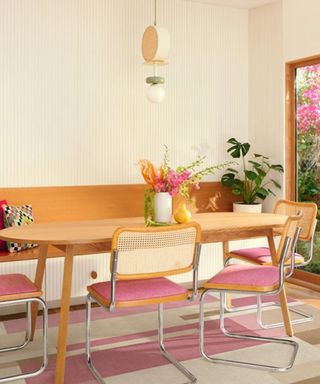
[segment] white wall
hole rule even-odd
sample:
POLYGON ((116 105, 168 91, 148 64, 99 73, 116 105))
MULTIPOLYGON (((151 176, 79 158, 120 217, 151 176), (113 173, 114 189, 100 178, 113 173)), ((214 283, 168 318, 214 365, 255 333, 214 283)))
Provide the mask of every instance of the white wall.
MULTIPOLYGON (((279 0, 275 3, 269 4, 249 11, 249 139, 263 151, 271 156, 273 160, 285 163, 285 63, 291 61, 320 54, 320 25, 319 21, 320 9, 320 0, 279 0)), ((266 209, 271 209, 273 202, 271 198, 267 203, 266 209)), ((285 192, 283 188, 279 196, 284 196, 285 192)))
POLYGON ((195 158, 197 152, 191 149, 204 143, 210 147, 207 164, 218 163, 226 159, 225 140, 233 135, 243 139, 247 139, 248 99, 248 56, 247 11, 176 0, 159 0, 158 24, 166 27, 170 31, 172 46, 168 65, 159 71, 166 77, 166 98, 161 105, 152 105, 145 98, 145 78, 151 73, 150 68, 143 66, 140 48, 142 34, 147 25, 153 22, 153 1, 147 0, 1 0, 0 6, 0 120, 1 186, 75 185, 142 182, 136 163, 140 158, 148 158, 157 163, 161 161, 164 143, 169 146, 173 164, 187 163, 195 158))
POLYGON ((319 20, 320 14, 320 1, 316 0, 283 0, 283 14, 284 48, 284 58, 285 62, 305 58, 320 54, 320 24, 319 20))
MULTIPOLYGON (((272 163, 277 163, 284 164, 284 154, 283 150, 284 144, 283 116, 284 94, 283 74, 284 72, 282 55, 283 51, 282 36, 282 6, 281 2, 276 2, 249 11, 249 140, 252 145, 253 152, 260 153, 269 157, 272 163)), ((274 203, 274 199, 271 195, 264 203, 264 210, 272 210, 274 203)), ((278 174, 272 175, 280 181, 283 178, 278 174)), ((283 192, 272 189, 281 196, 283 192)))
MULTIPOLYGON (((140 47, 143 30, 153 22, 152 0, 0 0, 0 146, 1 166, 0 187, 29 186, 106 184, 143 182, 138 170, 137 161, 142 158, 148 158, 156 163, 161 162, 164 143, 169 146, 173 165, 185 164, 195 159, 197 152, 194 147, 208 148, 207 165, 219 163, 227 159, 225 142, 231 135, 245 141, 248 137, 248 11, 177 0, 159 0, 158 25, 166 26, 171 36, 171 49, 168 66, 159 69, 166 79, 166 98, 161 105, 151 105, 145 98, 145 78, 151 74, 150 68, 142 65, 140 47)), ((85 285, 91 281, 88 275, 96 263, 102 277, 101 257, 77 262, 72 296, 85 295, 85 285)), ((222 267, 221 245, 203 247, 200 276, 204 279, 222 267)), ((61 260, 50 260, 47 267, 46 296, 49 301, 59 298, 62 269, 61 260)), ((4 271, 23 271, 32 277, 33 268, 11 263, 0 267, 4 271)))

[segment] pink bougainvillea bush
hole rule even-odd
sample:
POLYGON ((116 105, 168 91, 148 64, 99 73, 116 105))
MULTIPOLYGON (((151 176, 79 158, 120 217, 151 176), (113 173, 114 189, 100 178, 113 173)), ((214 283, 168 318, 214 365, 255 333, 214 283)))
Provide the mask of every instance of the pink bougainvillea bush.
POLYGON ((320 149, 320 64, 296 69, 296 118, 297 138, 298 176, 298 190, 299 200, 317 200, 320 193, 319 182, 320 184, 320 161, 319 157, 320 149))
POLYGON ((297 108, 296 112, 297 116, 297 125, 298 133, 320 133, 320 64, 316 65, 304 67, 297 70, 297 108))

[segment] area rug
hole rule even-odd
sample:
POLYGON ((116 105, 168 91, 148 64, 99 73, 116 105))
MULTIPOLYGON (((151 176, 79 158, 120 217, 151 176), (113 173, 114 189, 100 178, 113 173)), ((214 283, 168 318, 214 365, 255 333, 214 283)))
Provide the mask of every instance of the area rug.
MULTIPOLYGON (((260 384, 320 384, 320 310, 297 301, 292 304, 314 315, 314 321, 294 326, 296 340, 299 344, 299 351, 294 367, 288 372, 276 373, 253 369, 210 363, 200 357, 198 327, 198 302, 190 303, 175 303, 165 306, 165 335, 167 349, 197 377, 200 384, 245 384, 258 382, 260 384)), ((93 308, 92 338, 93 342, 93 359, 98 370, 109 384, 185 383, 185 378, 160 355, 157 344, 157 314, 155 305, 137 308, 119 310, 110 314, 99 308, 93 308)), ((210 297, 206 306, 206 330, 207 350, 210 354, 260 362, 279 364, 287 362, 288 350, 285 346, 277 346, 227 338, 221 335, 219 328, 219 300, 215 297, 210 297)), ((66 364, 65 384, 95 384, 95 380, 86 366, 84 352, 85 310, 71 311, 66 364)), ((25 350, 0 355, 0 375, 25 372, 37 366, 41 349, 41 324, 39 324, 35 339, 25 350)), ((256 324, 254 311, 227 314, 226 327, 232 331, 272 336, 285 336, 283 329, 261 330, 256 324)), ((41 376, 26 380, 20 380, 18 384, 45 384, 54 382, 54 375, 56 351, 55 347, 60 314, 51 314, 49 318, 49 366, 41 376)), ((17 343, 23 339, 25 322, 23 318, 1 322, 0 331, 2 345, 17 343)), ((271 322, 280 320, 279 309, 271 308, 265 311, 265 320, 271 322)), ((234 305, 242 305, 252 302, 252 298, 237 298, 234 305)))

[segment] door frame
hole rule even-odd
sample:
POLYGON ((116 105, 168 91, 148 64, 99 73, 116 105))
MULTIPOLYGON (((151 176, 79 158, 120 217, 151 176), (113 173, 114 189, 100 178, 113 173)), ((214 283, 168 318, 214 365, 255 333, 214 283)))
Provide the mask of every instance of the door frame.
POLYGON ((297 68, 318 64, 320 63, 320 55, 310 57, 288 62, 287 62, 285 67, 286 77, 286 106, 285 110, 286 122, 286 127, 285 131, 286 135, 285 142, 285 193, 286 199, 295 201, 297 196, 296 195, 296 130, 295 119, 296 111, 295 88, 295 73, 297 68))
MULTIPOLYGON (((296 110, 295 87, 295 73, 297 68, 318 64, 320 63, 320 55, 316 55, 311 57, 301 59, 293 61, 287 62, 285 67, 286 85, 286 105, 285 109, 286 123, 285 134, 286 132, 285 145, 285 195, 286 199, 295 201, 297 196, 296 181, 296 162, 297 158, 296 153, 296 110)), ((320 275, 315 274, 301 270, 295 270, 293 277, 288 280, 292 282, 313 289, 319 290, 320 282, 320 275)))

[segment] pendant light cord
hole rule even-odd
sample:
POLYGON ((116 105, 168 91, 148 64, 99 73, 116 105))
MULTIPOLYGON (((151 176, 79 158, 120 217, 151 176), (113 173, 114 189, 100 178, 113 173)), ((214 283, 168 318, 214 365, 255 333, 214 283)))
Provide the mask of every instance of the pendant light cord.
POLYGON ((157 24, 157 0, 154 0, 154 26, 158 25, 157 24))

